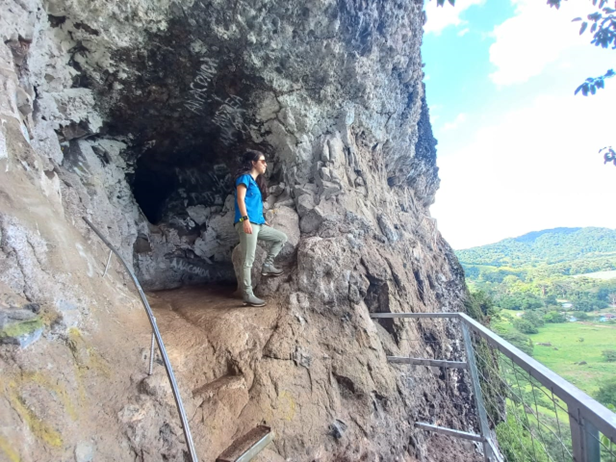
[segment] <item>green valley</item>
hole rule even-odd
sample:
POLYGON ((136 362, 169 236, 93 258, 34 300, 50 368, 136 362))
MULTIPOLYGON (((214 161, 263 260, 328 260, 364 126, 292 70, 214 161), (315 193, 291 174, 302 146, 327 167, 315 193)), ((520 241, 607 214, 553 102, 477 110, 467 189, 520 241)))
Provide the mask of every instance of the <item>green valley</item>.
POLYGON ((616 404, 616 230, 601 228, 557 228, 530 233, 517 238, 507 239, 497 243, 456 252, 465 272, 471 298, 467 307, 470 314, 488 324, 496 332, 604 404, 616 404))

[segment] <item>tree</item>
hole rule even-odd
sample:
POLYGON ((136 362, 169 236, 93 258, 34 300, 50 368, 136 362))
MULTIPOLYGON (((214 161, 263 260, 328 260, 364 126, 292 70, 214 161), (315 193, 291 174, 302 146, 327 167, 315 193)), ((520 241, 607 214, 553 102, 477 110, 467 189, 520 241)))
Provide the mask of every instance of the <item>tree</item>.
POLYGON ((538 329, 530 322, 524 319, 519 319, 519 318, 514 320, 513 325, 517 330, 525 334, 534 334, 538 333, 538 329))
POLYGON ((467 312, 472 318, 482 322, 486 316, 493 316, 496 312, 493 300, 489 295, 482 291, 478 291, 468 294, 470 295, 469 299, 465 303, 465 305, 467 312))
POLYGON ((578 311, 570 313, 575 317, 575 318, 581 321, 586 321, 590 319, 590 317, 586 312, 582 311, 578 311))
POLYGON ((531 311, 527 311, 520 317, 524 320, 529 322, 535 327, 540 327, 544 326, 544 319, 535 312, 531 311))
POLYGON ((526 311, 531 310, 535 310, 543 307, 542 301, 535 295, 527 293, 515 293, 511 295, 504 295, 497 300, 496 302, 500 308, 512 310, 522 310, 526 311))
POLYGON ((574 306, 576 311, 588 312, 599 309, 606 308, 608 305, 606 301, 597 298, 597 293, 582 292, 576 296, 571 298, 571 302, 572 302, 574 306))
MULTIPOLYGON (((616 10, 609 7, 605 7, 607 0, 593 0, 593 4, 598 10, 588 15, 586 20, 579 18, 572 19, 575 21, 582 21, 580 29, 580 36, 586 31, 589 24, 591 24, 590 33, 594 35, 590 44, 604 48, 609 48, 616 49, 616 10)), ((613 69, 609 69, 604 75, 597 77, 590 77, 575 90, 575 95, 581 91, 584 96, 591 94, 595 94, 597 89, 603 89, 605 84, 605 79, 614 77, 616 74, 613 69)), ((560 5, 560 0, 548 0, 553 2, 557 9, 560 5)))
MULTIPOLYGON (((578 17, 573 19, 573 21, 581 21, 581 25, 579 33, 582 36, 587 30, 590 23, 590 32, 592 35, 591 44, 606 49, 616 49, 616 9, 605 6, 609 0, 592 0, 592 4, 597 10, 587 15, 586 19, 578 17)), ((597 77, 589 77, 576 89, 574 94, 581 92, 585 97, 589 94, 595 95, 597 89, 603 89, 605 84, 605 79, 614 77, 616 74, 613 69, 609 69, 605 74, 597 77)), ((559 8, 563 0, 548 0, 547 2, 550 7, 559 8)))
POLYGON ((496 433, 498 442, 503 454, 508 461, 517 462, 525 462, 531 460, 539 462, 546 462, 549 460, 542 447, 538 447, 533 441, 533 436, 527 429, 531 427, 528 417, 520 409, 513 409, 514 405, 509 404, 507 411, 507 416, 505 421, 500 423, 496 426, 496 433), (517 415, 522 414, 522 418, 523 422, 518 422, 517 415))
POLYGON ((609 147, 605 147, 600 150, 599 153, 604 155, 604 164, 607 163, 612 162, 615 166, 616 164, 616 152, 610 145, 609 147))
POLYGON ((605 361, 610 362, 616 362, 616 350, 615 350, 609 349, 611 350, 603 350, 602 353, 602 357, 603 355, 605 361))
POLYGON ((565 316, 560 313, 560 312, 555 311, 551 311, 544 315, 544 321, 548 323, 564 323, 566 320, 565 316))
POLYGON ((607 406, 610 405, 616 406, 616 376, 607 380, 600 386, 599 390, 596 394, 595 397, 598 401, 607 406))
POLYGON ((513 329, 508 331, 502 332, 498 332, 501 337, 531 357, 533 355, 534 345, 530 338, 526 336, 518 331, 513 329))
POLYGON ((544 303, 546 307, 553 306, 557 305, 557 301, 555 296, 553 295, 549 295, 543 299, 543 303, 544 303))

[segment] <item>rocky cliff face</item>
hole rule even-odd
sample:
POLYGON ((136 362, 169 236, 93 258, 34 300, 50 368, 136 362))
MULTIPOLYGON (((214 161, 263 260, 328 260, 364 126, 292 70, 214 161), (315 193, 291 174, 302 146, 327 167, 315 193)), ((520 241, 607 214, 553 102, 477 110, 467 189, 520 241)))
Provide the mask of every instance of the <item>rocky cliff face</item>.
POLYGON ((142 347, 149 344, 149 329, 119 265, 101 279, 107 250, 80 218, 89 217, 121 251, 147 289, 170 289, 188 285, 234 283, 233 250, 238 241, 232 226, 232 182, 238 154, 248 147, 264 151, 268 157, 270 194, 266 205, 270 221, 290 236, 281 256, 286 277, 258 282, 257 292, 269 299, 268 309, 237 309, 237 302, 219 296, 202 310, 193 289, 155 296, 163 337, 167 335, 201 459, 213 460, 236 435, 261 422, 273 426, 278 438, 264 460, 316 461, 369 460, 453 460, 475 460, 475 447, 425 434, 412 426, 418 418, 469 431, 474 423, 465 378, 456 373, 388 366, 386 354, 453 358, 460 351, 454 327, 437 321, 374 323, 368 314, 375 311, 454 311, 462 309, 463 275, 450 248, 441 238, 428 211, 438 185, 435 149, 424 92, 420 47, 424 17, 422 1, 333 0, 289 1, 256 0, 175 2, 166 0, 86 1, 0 0, 0 287, 1 393, 0 460, 182 460, 183 440, 163 372, 145 378, 142 347))

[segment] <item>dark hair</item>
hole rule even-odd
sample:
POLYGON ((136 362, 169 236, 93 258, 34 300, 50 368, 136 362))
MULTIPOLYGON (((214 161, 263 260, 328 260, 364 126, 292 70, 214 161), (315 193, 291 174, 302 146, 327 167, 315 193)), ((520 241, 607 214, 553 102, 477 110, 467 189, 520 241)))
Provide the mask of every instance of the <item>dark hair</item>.
MULTIPOLYGON (((264 153, 254 150, 248 150, 242 155, 240 165, 236 173, 236 179, 240 176, 246 174, 250 174, 253 168, 253 162, 257 162, 260 160, 261 156, 265 157, 264 153)), ((267 185, 265 179, 262 174, 256 177, 256 182, 260 190, 262 197, 262 199, 264 202, 268 195, 268 190, 267 185)))

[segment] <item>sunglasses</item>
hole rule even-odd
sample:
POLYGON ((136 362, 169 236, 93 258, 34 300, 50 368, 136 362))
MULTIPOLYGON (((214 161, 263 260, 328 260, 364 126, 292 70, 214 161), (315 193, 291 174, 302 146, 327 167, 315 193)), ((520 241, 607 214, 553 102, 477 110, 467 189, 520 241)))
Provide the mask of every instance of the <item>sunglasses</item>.
POLYGON ((260 162, 264 164, 267 164, 267 161, 265 159, 261 159, 257 162, 260 162))

